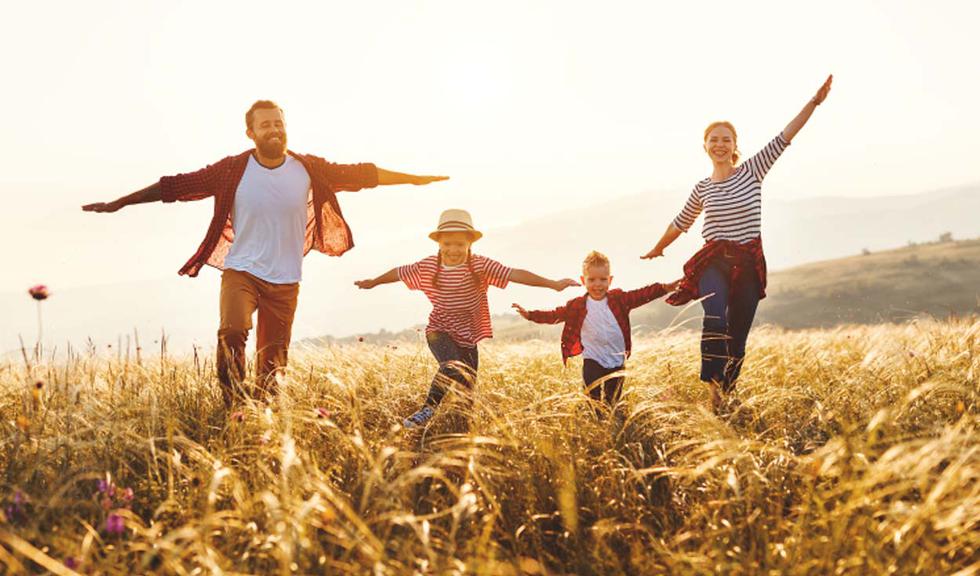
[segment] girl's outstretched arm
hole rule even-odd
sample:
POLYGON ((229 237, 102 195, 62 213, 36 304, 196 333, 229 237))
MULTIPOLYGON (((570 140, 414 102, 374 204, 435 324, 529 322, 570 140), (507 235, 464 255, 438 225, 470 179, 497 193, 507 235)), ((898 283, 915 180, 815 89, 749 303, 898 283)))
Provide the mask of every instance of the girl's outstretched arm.
POLYGON ((787 142, 791 142, 794 137, 807 122, 810 117, 817 106, 823 102, 829 93, 834 76, 830 75, 814 96, 808 102, 801 111, 783 130, 783 137, 787 142))
POLYGON ((509 276, 510 281, 531 286, 550 288, 557 291, 562 291, 564 288, 581 285, 574 280, 569 278, 558 280, 551 280, 522 269, 512 269, 509 276))
POLYGON ((398 268, 394 268, 376 278, 356 281, 354 283, 359 289, 370 289, 381 284, 393 283, 399 281, 398 268))

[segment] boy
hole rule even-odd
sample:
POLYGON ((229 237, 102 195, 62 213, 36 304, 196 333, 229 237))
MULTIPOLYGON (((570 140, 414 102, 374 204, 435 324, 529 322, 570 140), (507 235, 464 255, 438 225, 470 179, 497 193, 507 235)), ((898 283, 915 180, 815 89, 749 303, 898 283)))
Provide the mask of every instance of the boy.
POLYGON ((612 279, 609 258, 593 250, 584 260, 582 281, 588 292, 551 311, 528 311, 516 303, 512 305, 522 317, 533 322, 549 324, 564 322, 561 343, 563 362, 574 355, 583 354, 583 379, 589 395, 596 401, 604 400, 611 407, 620 399, 624 376, 606 377, 624 369, 624 362, 631 350, 629 311, 674 291, 680 280, 665 285, 656 283, 634 290, 609 289, 612 279))

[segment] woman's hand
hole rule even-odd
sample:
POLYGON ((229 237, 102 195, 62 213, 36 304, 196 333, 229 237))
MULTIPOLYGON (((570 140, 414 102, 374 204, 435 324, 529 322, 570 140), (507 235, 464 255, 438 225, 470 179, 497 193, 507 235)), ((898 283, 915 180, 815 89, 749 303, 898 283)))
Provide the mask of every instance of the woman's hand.
POLYGON ((374 279, 363 280, 355 281, 354 283, 357 287, 361 289, 365 289, 365 290, 374 288, 377 284, 374 279))
POLYGON ((826 98, 829 93, 833 78, 832 74, 827 77, 824 83, 818 90, 816 94, 810 99, 797 116, 787 124, 782 133, 783 137, 787 142, 791 142, 809 119, 817 106, 819 106, 826 98))
POLYGON ((815 95, 811 100, 815 105, 820 105, 826 98, 831 88, 833 77, 831 73, 815 95))
POLYGON ((571 287, 580 286, 579 282, 569 278, 561 279, 562 280, 553 281, 550 287, 556 291, 561 291, 566 288, 571 287))
POLYGON ((519 315, 525 319, 529 319, 529 312, 517 303, 512 303, 512 308, 516 310, 519 315))
POLYGON ((683 280, 683 277, 670 283, 663 285, 667 292, 672 292, 676 291, 678 287, 683 280))
POLYGON ((640 258, 643 259, 651 259, 659 257, 663 257, 663 249, 659 247, 655 247, 647 253, 640 258))

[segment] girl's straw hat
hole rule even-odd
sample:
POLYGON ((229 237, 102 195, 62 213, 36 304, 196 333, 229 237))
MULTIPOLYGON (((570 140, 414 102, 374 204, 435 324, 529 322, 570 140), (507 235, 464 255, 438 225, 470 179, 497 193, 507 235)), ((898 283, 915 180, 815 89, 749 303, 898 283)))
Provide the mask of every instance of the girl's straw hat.
POLYGON ((453 232, 460 232, 467 233, 470 237, 470 241, 474 242, 482 237, 482 233, 473 227, 471 216, 466 210, 456 209, 449 209, 442 212, 437 229, 429 234, 430 239, 438 241, 439 234, 453 232))

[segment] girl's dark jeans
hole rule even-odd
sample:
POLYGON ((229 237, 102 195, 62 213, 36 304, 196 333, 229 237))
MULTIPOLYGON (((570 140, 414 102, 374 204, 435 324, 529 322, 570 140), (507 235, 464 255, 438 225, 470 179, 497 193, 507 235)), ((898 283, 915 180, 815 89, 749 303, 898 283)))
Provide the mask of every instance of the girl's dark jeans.
POLYGON ((457 383, 470 390, 475 382, 478 365, 478 347, 467 347, 459 345, 445 332, 431 332, 426 334, 427 342, 430 350, 439 363, 439 368, 431 384, 425 404, 434 408, 441 402, 444 396, 453 383, 457 383))
POLYGON ((718 383, 726 393, 732 391, 739 376, 745 353, 746 343, 759 301, 759 282, 758 277, 750 262, 741 263, 731 257, 722 257, 711 264, 703 273, 699 282, 700 295, 710 295, 701 301, 704 311, 701 351, 702 362, 700 380, 718 383), (737 286, 731 287, 729 280, 734 266, 743 266, 737 286))
POLYGON ((606 379, 602 384, 592 385, 598 380, 606 376, 615 372, 621 371, 625 368, 621 366, 614 368, 606 368, 597 362, 591 359, 584 359, 583 364, 583 379, 586 387, 591 398, 596 401, 605 401, 609 406, 613 406, 620 398, 625 377, 621 376, 606 379))

